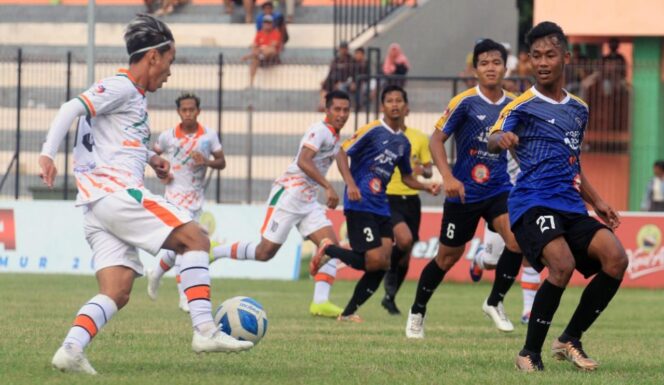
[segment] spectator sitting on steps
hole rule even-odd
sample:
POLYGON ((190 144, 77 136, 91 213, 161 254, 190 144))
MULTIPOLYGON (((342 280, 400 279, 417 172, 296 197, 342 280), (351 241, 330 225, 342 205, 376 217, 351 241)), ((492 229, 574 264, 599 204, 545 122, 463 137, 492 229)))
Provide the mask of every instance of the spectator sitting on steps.
POLYGON ((276 64, 279 60, 279 55, 282 45, 282 38, 280 33, 273 25, 273 18, 270 14, 263 17, 263 25, 261 30, 257 32, 251 47, 251 52, 240 59, 244 61, 251 59, 250 70, 250 86, 253 87, 253 83, 258 66, 262 63, 276 64))

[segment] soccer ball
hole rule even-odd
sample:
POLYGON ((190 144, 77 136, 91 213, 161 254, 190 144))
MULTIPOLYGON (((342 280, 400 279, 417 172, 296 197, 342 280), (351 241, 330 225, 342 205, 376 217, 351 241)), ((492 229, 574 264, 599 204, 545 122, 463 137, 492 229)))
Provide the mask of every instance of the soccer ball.
POLYGON ((261 304, 252 298, 241 296, 236 296, 225 301, 216 309, 214 320, 221 331, 237 339, 250 341, 256 344, 262 339, 266 332, 268 327, 268 321, 266 313, 261 304))

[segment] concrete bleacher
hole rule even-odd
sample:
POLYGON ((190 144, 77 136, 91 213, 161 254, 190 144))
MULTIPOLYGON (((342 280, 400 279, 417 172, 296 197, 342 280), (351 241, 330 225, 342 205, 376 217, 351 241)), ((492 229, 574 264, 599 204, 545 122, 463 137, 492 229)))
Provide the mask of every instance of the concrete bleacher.
MULTIPOLYGON (((192 90, 201 96, 203 111, 199 120, 212 129, 217 130, 218 55, 222 52, 226 63, 223 68, 223 108, 221 130, 228 167, 222 173, 222 201, 245 201, 248 169, 251 160, 252 200, 260 202, 266 198, 271 183, 291 161, 303 132, 309 125, 322 117, 316 110, 320 83, 326 75, 332 55, 333 30, 331 1, 318 0, 306 1, 296 12, 296 23, 289 25, 290 39, 282 56, 283 64, 258 70, 254 89, 249 89, 248 66, 237 61, 247 51, 255 32, 254 24, 242 24, 241 7, 236 7, 234 16, 223 13, 222 1, 195 0, 177 13, 164 18, 173 31, 177 45, 177 59, 172 68, 172 76, 161 91, 148 97, 153 138, 178 122, 173 101, 182 90, 192 90), (251 104, 253 113, 246 112, 251 104)), ((85 0, 62 1, 62 5, 49 5, 42 0, 18 1, 0 0, 0 169, 3 173, 13 154, 16 116, 16 72, 13 60, 19 47, 23 50, 22 86, 21 190, 24 197, 30 197, 28 188, 39 185, 37 162, 40 144, 57 109, 64 101, 66 70, 64 59, 67 51, 73 52, 71 95, 75 95, 87 87, 85 52, 87 34, 85 0)), ((123 26, 137 13, 143 11, 142 1, 112 0, 97 0, 96 56, 99 60, 95 68, 97 79, 111 75, 127 61, 122 38, 123 26)), ((429 132, 440 112, 442 103, 451 97, 451 87, 445 86, 434 89, 415 89, 409 123, 429 132)), ((148 169, 147 185, 158 192, 162 188, 148 169)), ((330 177, 341 192, 342 180, 336 169, 332 168, 330 177)), ((13 192, 13 177, 0 192, 5 197, 13 192)), ((353 114, 345 130, 348 135, 353 131, 355 119, 353 114)), ((65 158, 61 148, 57 166, 62 170, 65 158)), ((359 124, 365 123, 366 115, 362 112, 358 117, 359 124)), ((214 188, 207 191, 208 198, 215 196, 214 188)))

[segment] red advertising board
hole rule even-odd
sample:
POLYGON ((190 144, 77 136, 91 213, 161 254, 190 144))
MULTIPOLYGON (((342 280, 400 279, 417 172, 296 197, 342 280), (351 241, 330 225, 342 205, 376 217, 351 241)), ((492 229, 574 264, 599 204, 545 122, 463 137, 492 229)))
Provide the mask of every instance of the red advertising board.
MULTIPOLYGON (((662 234, 664 230, 664 214, 637 213, 627 212, 621 213, 623 222, 615 232, 625 248, 630 262, 622 287, 664 288, 664 248, 662 244, 662 234)), ((423 268, 437 253, 438 241, 442 212, 430 211, 423 211, 420 232, 420 241, 414 245, 411 255, 411 265, 406 279, 418 279, 423 268)), ((469 271, 470 262, 463 257, 446 275, 445 280, 459 282, 470 282, 469 271)), ((327 211, 340 240, 346 240, 345 218, 341 210, 327 211)), ((358 279, 362 273, 348 267, 342 267, 338 272, 338 279, 358 279)), ((576 272, 571 281, 571 285, 585 285, 586 280, 576 272)), ((481 223, 478 228, 475 236, 482 239, 485 224, 481 223)), ((483 276, 483 280, 493 280, 493 271, 488 271, 483 276)), ((546 276, 546 270, 542 273, 546 276)))

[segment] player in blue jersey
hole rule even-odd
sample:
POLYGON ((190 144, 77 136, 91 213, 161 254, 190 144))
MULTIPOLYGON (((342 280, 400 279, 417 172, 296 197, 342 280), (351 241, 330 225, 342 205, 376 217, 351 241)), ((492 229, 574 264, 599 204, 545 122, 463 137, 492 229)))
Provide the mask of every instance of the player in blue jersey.
POLYGON ((529 372, 543 370, 541 349, 563 293, 575 269, 587 277, 594 276, 582 294, 579 304, 563 333, 553 342, 552 353, 555 358, 568 360, 581 369, 594 371, 599 365, 584 352, 580 339, 605 308, 618 290, 628 263, 625 251, 612 231, 621 223, 618 214, 602 200, 582 172, 579 159, 582 140, 588 119, 588 107, 582 100, 563 89, 565 65, 570 59, 565 36, 561 28, 553 22, 542 22, 533 28, 526 37, 536 84, 506 107, 491 132, 488 149, 497 152, 510 150, 515 152, 521 170, 508 201, 511 225, 518 242, 532 266, 540 272, 546 265, 550 273, 537 292, 531 314, 524 348, 517 354, 516 365, 518 370, 529 372), (584 201, 590 204, 606 226, 588 215, 584 201))
POLYGON ((503 298, 512 285, 520 269, 522 254, 510 230, 507 209, 507 196, 512 186, 507 171, 506 155, 489 153, 487 147, 488 131, 498 118, 500 111, 515 97, 502 89, 502 81, 506 72, 506 50, 502 45, 489 39, 484 39, 476 44, 473 53, 473 63, 478 81, 478 85, 454 97, 438 122, 430 143, 433 159, 443 178, 444 189, 446 193, 438 254, 422 271, 419 281, 414 302, 410 311, 406 327, 406 337, 411 338, 424 338, 424 319, 427 303, 446 274, 462 256, 467 242, 473 238, 481 217, 504 238, 506 246, 498 260, 494 262, 496 274, 491 293, 482 306, 483 311, 492 319, 498 329, 509 333, 515 329, 503 310, 503 298), (444 142, 454 134, 458 154, 454 169, 450 168, 444 142))
POLYGON ((365 125, 343 144, 336 158, 338 167, 346 185, 344 196, 344 211, 346 218, 351 251, 334 245, 329 240, 322 243, 312 261, 312 271, 315 272, 331 258, 337 258, 353 268, 366 272, 358 282, 352 297, 338 320, 342 321, 363 322, 355 312, 378 288, 386 271, 390 266, 393 241, 393 231, 390 216, 390 208, 386 194, 386 187, 396 167, 400 170, 403 181, 408 187, 419 190, 425 190, 434 195, 438 194, 439 186, 435 184, 423 184, 413 176, 410 161, 411 144, 403 133, 406 127, 404 121, 408 106, 407 93, 400 86, 392 85, 385 88, 381 95, 383 118, 365 125), (349 167, 348 156, 352 160, 349 167))

